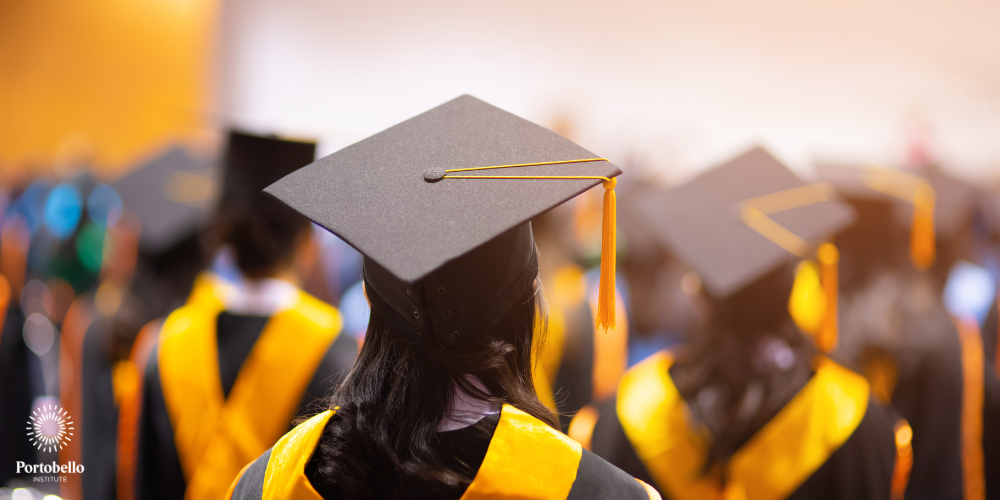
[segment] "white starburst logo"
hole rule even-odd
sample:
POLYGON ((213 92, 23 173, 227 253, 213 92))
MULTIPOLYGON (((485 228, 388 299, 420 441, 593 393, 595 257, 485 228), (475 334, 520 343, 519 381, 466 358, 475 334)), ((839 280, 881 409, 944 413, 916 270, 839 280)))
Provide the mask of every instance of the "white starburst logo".
POLYGON ((28 422, 27 433, 32 445, 44 452, 52 452, 63 449, 72 439, 74 427, 74 423, 68 413, 57 405, 43 405, 34 410, 28 422))

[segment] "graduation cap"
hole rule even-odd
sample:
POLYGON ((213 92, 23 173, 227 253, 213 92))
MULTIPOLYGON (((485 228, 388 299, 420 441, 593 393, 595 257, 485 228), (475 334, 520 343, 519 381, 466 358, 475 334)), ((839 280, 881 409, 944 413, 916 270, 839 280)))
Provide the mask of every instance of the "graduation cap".
MULTIPOLYGON (((529 220, 603 182, 605 189, 605 258, 602 262, 602 295, 614 287, 614 177, 622 173, 616 166, 555 133, 470 96, 461 96, 304 167, 268 187, 265 191, 341 238, 363 254, 366 292, 374 310, 400 334, 414 340, 430 340, 450 349, 494 325, 535 287, 537 261, 529 220)), ((613 292, 598 315, 598 324, 614 327, 613 292)))
POLYGON ((952 239, 971 223, 975 213, 977 202, 982 195, 976 187, 955 178, 936 168, 930 168, 920 173, 935 191, 934 218, 935 233, 938 239, 952 239))
POLYGON ((262 192, 266 187, 290 173, 314 161, 316 148, 316 144, 312 142, 281 139, 276 136, 259 136, 236 130, 229 131, 224 162, 223 182, 220 206, 236 203, 250 203, 262 199, 262 192))
MULTIPOLYGON (((825 321, 835 321, 834 306, 837 254, 835 248, 820 243, 853 221, 853 212, 850 206, 836 200, 835 191, 829 184, 806 184, 766 151, 757 147, 720 166, 706 172, 684 185, 640 200, 637 208, 650 230, 671 252, 697 272, 707 293, 719 301, 738 293, 775 270, 797 259, 809 259, 818 246, 823 250, 819 254, 827 300, 821 311, 825 321)), ((817 317, 807 321, 808 327, 796 318, 802 328, 813 330, 820 328, 817 317)), ((810 268, 818 286, 820 270, 810 268)), ((793 300, 797 293, 793 285, 793 300)))
POLYGON ((115 182, 113 186, 122 199, 124 206, 137 215, 142 225, 140 245, 144 250, 155 254, 166 250, 197 230, 205 223, 218 192, 215 170, 210 163, 199 160, 182 147, 174 146, 137 167, 115 182))
POLYGON ((880 202, 891 205, 895 222, 901 226, 910 228, 910 255, 912 263, 919 269, 929 269, 936 257, 935 238, 950 239, 971 221, 977 196, 974 188, 937 170, 928 170, 923 175, 880 166, 850 167, 820 164, 815 168, 820 178, 834 185, 845 197, 856 200, 880 202))

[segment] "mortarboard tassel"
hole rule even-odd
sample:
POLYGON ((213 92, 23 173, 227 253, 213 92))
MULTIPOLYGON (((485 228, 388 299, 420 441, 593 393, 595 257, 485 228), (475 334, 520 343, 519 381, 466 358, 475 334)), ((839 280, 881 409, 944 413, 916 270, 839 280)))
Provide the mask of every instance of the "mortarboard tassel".
POLYGON ((817 255, 821 270, 821 282, 825 297, 826 306, 822 323, 816 338, 816 343, 819 349, 828 353, 836 349, 838 342, 838 274, 839 252, 835 245, 831 243, 824 243, 818 250, 817 255))
POLYGON ((817 339, 825 318, 826 308, 826 302, 820 279, 820 270, 816 263, 809 258, 799 263, 789 299, 788 306, 789 313, 796 324, 800 329, 817 339))
POLYGON ((601 179, 605 190, 603 206, 601 269, 596 327, 606 330, 616 330, 615 300, 616 230, 616 195, 614 190, 617 183, 616 179, 601 176, 581 175, 517 175, 499 176, 477 175, 454 175, 455 172, 481 171, 495 169, 603 161, 609 161, 604 158, 581 159, 553 161, 450 169, 429 171, 424 173, 425 181, 434 182, 443 179, 601 179))
POLYGON ((896 457, 891 480, 891 500, 902 500, 908 483, 913 462, 913 457, 912 442, 913 432, 911 427, 905 419, 900 419, 895 423, 894 428, 896 451, 896 457))
POLYGON ((934 225, 935 193, 932 187, 926 184, 922 184, 916 188, 913 198, 913 218, 911 226, 910 243, 910 252, 911 260, 917 269, 926 270, 933 264, 935 257, 935 230, 934 225))
POLYGON ((616 242, 616 194, 614 190, 617 182, 615 178, 602 182, 605 189, 603 201, 601 268, 597 317, 597 327, 606 331, 616 329, 615 292, 616 242))

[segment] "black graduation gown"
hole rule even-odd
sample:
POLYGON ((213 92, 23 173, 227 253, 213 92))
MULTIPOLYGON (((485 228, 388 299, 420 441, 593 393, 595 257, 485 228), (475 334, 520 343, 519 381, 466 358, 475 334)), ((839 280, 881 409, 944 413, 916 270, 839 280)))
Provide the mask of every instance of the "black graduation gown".
POLYGON ((984 365, 983 441, 984 467, 984 474, 986 489, 986 498, 992 500, 1000 500, 1000 381, 997 363, 998 345, 998 333, 1000 333, 1000 315, 995 304, 990 310, 981 330, 983 341, 984 365))
MULTIPOLYGON (((160 375, 157 346, 150 355, 146 367, 143 384, 143 397, 139 431, 139 450, 136 471, 136 497, 145 500, 183 500, 186 484, 174 438, 174 431, 169 418, 160 375)), ((239 374, 240 369, 268 322, 269 317, 239 315, 223 312, 218 315, 217 330, 219 372, 224 395, 228 396, 239 374)), ((302 417, 318 407, 317 402, 336 386, 352 365, 357 353, 357 343, 349 335, 338 335, 323 357, 303 395, 297 414, 302 417)))
POLYGON ((78 421, 81 434, 81 461, 87 469, 81 476, 83 499, 114 499, 116 495, 118 409, 116 403, 112 375, 114 364, 110 350, 111 330, 108 324, 111 320, 107 318, 97 318, 90 325, 83 340, 81 352, 80 386, 81 392, 82 414, 78 421))
MULTIPOLYGON (((620 499, 625 500, 651 500, 660 498, 655 491, 632 478, 621 470, 562 436, 554 439, 549 434, 558 434, 537 420, 506 405, 500 414, 485 418, 472 427, 443 433, 441 445, 449 456, 450 463, 461 459, 469 465, 475 476, 472 485, 457 487, 444 496, 427 497, 455 500, 471 493, 472 498, 496 498, 505 494, 512 498, 574 500, 620 499), (506 469, 505 462, 522 457, 536 464, 547 463, 547 467, 533 467, 528 471, 513 472, 506 469), (518 441, 514 446, 496 446, 496 440, 518 441), (576 452, 570 451, 566 441, 576 446, 576 452), (576 457, 566 462, 567 453, 576 457)), ((281 487, 295 488, 294 483, 307 481, 315 486, 317 459, 313 451, 320 440, 333 439, 328 433, 313 437, 306 429, 312 424, 326 427, 332 417, 322 413, 299 427, 247 467, 234 485, 231 498, 235 500, 261 499, 264 493, 266 472, 270 463, 273 467, 272 474, 282 474, 281 487), (306 454, 310 456, 304 470, 298 472, 290 465, 306 454), (272 455, 282 456, 281 466, 272 461, 272 455)), ((351 499, 335 489, 316 488, 320 500, 351 499)), ((364 498, 386 499, 388 492, 374 492, 364 498)), ((312 493, 293 497, 299 500, 316 497, 312 493)), ((279 498, 293 498, 278 492, 269 492, 279 498)))
POLYGON ((963 382, 961 346, 958 332, 948 323, 952 330, 942 337, 936 349, 913 349, 898 353, 899 378, 892 396, 891 405, 913 428, 913 468, 905 496, 906 500, 961 500, 963 496, 962 443, 962 414, 963 382))
MULTIPOLYGON (((557 358, 555 373, 551 375, 551 390, 562 431, 567 432, 570 421, 581 408, 596 401, 602 401, 613 394, 614 387, 627 365, 627 341, 628 335, 627 322, 619 320, 618 329, 608 338, 603 331, 595 331, 594 311, 590 300, 592 293, 587 285, 585 277, 581 275, 579 286, 583 289, 578 291, 581 300, 552 300, 551 308, 560 307, 559 311, 551 311, 554 315, 559 313, 563 338, 561 342, 545 341, 543 357, 553 356, 557 358), (595 371, 599 365, 603 371, 595 377, 595 371), (599 347, 597 339, 608 342, 599 347), (555 352, 557 344, 560 351, 555 352)), ((549 335, 553 335, 553 318, 549 317, 549 335)), ((543 359, 539 362, 543 365, 552 360, 543 359)), ((545 399, 544 391, 539 390, 539 395, 545 399)))
POLYGON ((593 400, 593 370, 595 351, 593 337, 593 328, 594 320, 589 305, 584 301, 574 307, 564 312, 566 321, 564 348, 553 386, 553 392, 562 430, 566 433, 570 421, 575 413, 593 400))
POLYGON ((25 433, 25 428, 31 414, 33 399, 45 393, 40 362, 37 356, 28 348, 23 339, 22 330, 25 318, 16 302, 12 301, 7 309, 0 337, 0 396, 0 463, 4 464, 0 469, 0 487, 16 477, 27 478, 28 474, 16 475, 15 462, 36 463, 36 453, 25 433))
MULTIPOLYGON (((884 408, 870 397, 863 418, 847 439, 786 498, 794 500, 818 499, 839 500, 888 499, 896 454, 892 422, 884 408)), ((590 444, 593 452, 631 475, 656 487, 664 499, 672 498, 665 485, 658 484, 648 468, 640 458, 619 417, 617 396, 597 406, 598 417, 593 427, 590 444)))

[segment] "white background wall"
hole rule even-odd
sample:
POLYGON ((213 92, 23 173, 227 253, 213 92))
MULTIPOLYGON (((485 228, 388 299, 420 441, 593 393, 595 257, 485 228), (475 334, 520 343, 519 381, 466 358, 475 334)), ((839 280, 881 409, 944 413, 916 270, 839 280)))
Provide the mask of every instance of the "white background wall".
POLYGON ((754 143, 762 143, 804 174, 814 159, 903 164, 909 138, 927 136, 935 155, 953 172, 971 178, 1000 177, 1000 2, 983 0, 930 1, 926 0, 756 0, 484 1, 434 0, 421 2, 298 0, 229 0, 223 7, 218 85, 221 114, 246 127, 321 138, 324 155, 465 92, 547 126, 563 118, 574 122, 573 138, 596 153, 660 173, 672 180, 681 179, 754 143))

